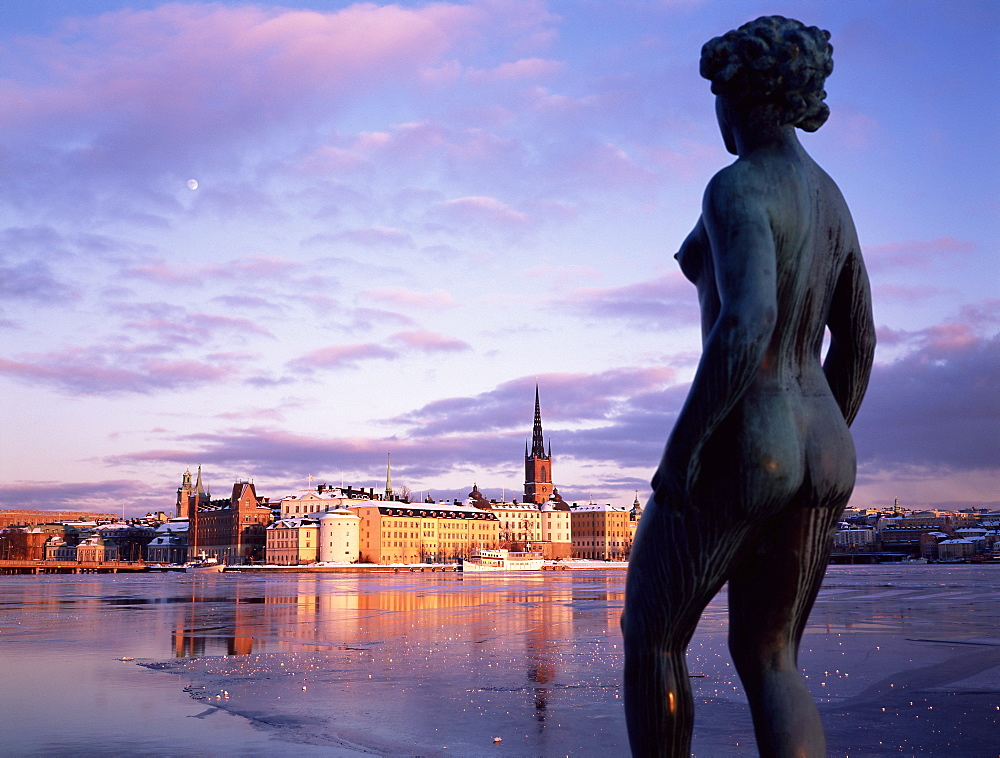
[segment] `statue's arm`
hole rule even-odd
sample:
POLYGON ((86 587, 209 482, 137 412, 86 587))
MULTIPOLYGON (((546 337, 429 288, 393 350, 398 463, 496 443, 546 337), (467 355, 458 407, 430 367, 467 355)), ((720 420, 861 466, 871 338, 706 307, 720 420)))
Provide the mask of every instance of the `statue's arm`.
POLYGON ((717 426, 730 412, 751 383, 767 350, 777 314, 775 248, 769 215, 759 199, 760 195, 737 169, 738 164, 719 173, 708 186, 703 204, 703 221, 710 248, 718 300, 718 314, 704 341, 702 355, 686 401, 679 415, 652 483, 657 502, 676 505, 682 502, 699 475, 699 453, 717 426))
POLYGON ((833 294, 827 323, 830 333, 830 344, 823 366, 826 378, 848 424, 852 423, 859 409, 867 388, 873 362, 876 340, 869 281, 859 247, 856 242, 839 275, 833 294))

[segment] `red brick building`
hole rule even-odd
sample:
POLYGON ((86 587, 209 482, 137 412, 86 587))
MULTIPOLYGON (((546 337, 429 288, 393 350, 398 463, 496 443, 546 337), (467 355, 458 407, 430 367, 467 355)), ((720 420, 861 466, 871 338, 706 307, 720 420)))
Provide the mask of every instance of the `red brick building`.
POLYGON ((209 500, 207 495, 201 487, 201 477, 199 468, 198 484, 193 486, 190 480, 190 473, 186 471, 184 482, 178 492, 178 511, 186 505, 186 514, 189 520, 188 555, 189 560, 205 557, 217 559, 221 562, 229 564, 241 564, 259 561, 265 558, 266 528, 271 520, 271 508, 266 498, 258 497, 252 482, 235 482, 230 500, 209 500))

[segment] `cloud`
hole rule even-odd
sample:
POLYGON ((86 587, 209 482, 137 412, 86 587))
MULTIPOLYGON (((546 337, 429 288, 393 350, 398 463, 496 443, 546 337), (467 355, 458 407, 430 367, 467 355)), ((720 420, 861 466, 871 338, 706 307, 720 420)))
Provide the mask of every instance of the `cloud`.
POLYGON ((143 263, 129 266, 123 269, 122 276, 128 278, 139 279, 171 287, 178 285, 189 287, 201 287, 209 282, 218 283, 230 283, 235 280, 247 282, 270 282, 287 278, 303 269, 303 263, 278 256, 250 256, 198 266, 189 265, 182 267, 173 264, 162 258, 152 258, 143 263))
POLYGON ((84 348, 72 347, 15 360, 0 358, 0 374, 30 384, 43 384, 70 395, 97 395, 116 396, 188 389, 226 381, 235 368, 232 363, 177 359, 158 355, 166 351, 164 347, 145 345, 126 347, 115 344, 103 344, 84 348))
POLYGON ((483 226, 509 229, 522 227, 528 224, 530 219, 528 215, 494 198, 485 196, 469 196, 446 201, 437 204, 435 214, 447 223, 463 227, 477 228, 483 226))
POLYGON ((54 304, 77 300, 81 294, 75 288, 59 280, 45 261, 33 260, 17 263, 8 263, 0 258, 0 300, 7 301, 19 300, 32 302, 38 304, 54 304))
POLYGON ((694 287, 678 272, 673 272, 654 279, 613 288, 583 288, 574 290, 552 302, 559 309, 567 308, 588 318, 603 320, 619 320, 642 329, 661 331, 700 324, 700 319, 694 287))
POLYGON ((415 291, 404 288, 383 288, 363 291, 362 295, 370 301, 390 303, 399 306, 420 309, 432 309, 449 308, 457 305, 453 297, 445 291, 440 289, 426 292, 415 291))
POLYGON ((196 136, 205 147, 224 143, 235 135, 289 120, 289 113, 313 111, 322 103, 327 109, 383 83, 412 81, 424 67, 440 64, 442 55, 486 20, 484 12, 468 6, 437 4, 415 9, 361 3, 330 12, 176 3, 141 11, 126 10, 67 21, 50 39, 20 39, 9 54, 31 60, 36 70, 30 82, 7 79, 1 84, 5 101, 15 105, 0 116, 5 130, 88 136, 91 160, 114 161, 112 146, 133 160, 176 157, 178 147, 196 136))
POLYGON ((969 470, 995 468, 1000 460, 1000 347, 1000 336, 980 337, 961 324, 942 324, 911 336, 908 341, 919 346, 893 363, 875 366, 868 392, 854 429, 860 460, 867 465, 885 468, 918 466, 944 470, 969 470))
MULTIPOLYGON (((547 421, 566 424, 613 425, 628 410, 632 397, 673 382, 675 374, 670 368, 631 368, 610 370, 597 374, 547 374, 537 377, 542 393, 543 415, 547 421)), ((462 432, 470 429, 477 429, 485 432, 515 429, 530 430, 536 377, 527 377, 503 383, 493 390, 473 397, 447 399, 436 401, 393 420, 410 426, 410 436, 425 437, 462 432)))
POLYGON ((470 350, 471 346, 466 341, 425 330, 414 330, 396 333, 390 338, 412 349, 427 353, 444 352, 458 352, 470 350))
POLYGON ((537 58, 526 58, 515 61, 507 62, 488 70, 479 70, 471 69, 466 74, 466 78, 470 83, 478 85, 502 82, 515 82, 548 78, 552 77, 565 69, 566 64, 562 62, 537 58))
POLYGON ((332 235, 328 238, 333 242, 345 242, 365 247, 379 247, 386 246, 400 248, 413 247, 413 237, 407 232, 394 228, 378 227, 380 228, 359 229, 349 230, 332 235))
POLYGON ((121 513, 122 502, 126 504, 129 516, 140 515, 141 509, 173 511, 173 499, 168 491, 158 490, 147 481, 123 479, 85 482, 18 481, 0 485, 0 504, 6 508, 20 508, 32 510, 79 510, 103 513, 121 513))
POLYGON ((866 265, 870 271, 886 271, 896 270, 911 271, 915 269, 929 269, 955 256, 964 257, 976 251, 975 243, 957 238, 944 236, 929 240, 913 240, 892 242, 872 245, 865 245, 863 249, 866 265))
POLYGON ((379 359, 384 360, 393 360, 399 357, 399 352, 377 344, 353 344, 351 345, 334 345, 321 348, 307 353, 287 364, 289 370, 310 372, 321 369, 357 368, 359 363, 363 361, 379 359))

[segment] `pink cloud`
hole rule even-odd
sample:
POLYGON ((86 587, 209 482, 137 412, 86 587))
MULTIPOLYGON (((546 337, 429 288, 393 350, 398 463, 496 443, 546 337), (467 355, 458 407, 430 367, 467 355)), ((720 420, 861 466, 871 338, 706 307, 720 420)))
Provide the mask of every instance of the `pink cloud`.
POLYGON ((891 301, 910 303, 945 294, 954 293, 954 290, 941 288, 933 285, 912 286, 881 284, 873 287, 873 297, 876 302, 891 301))
POLYGON ((881 122, 869 115, 841 103, 833 112, 826 127, 846 148, 857 149, 866 148, 878 143, 883 139, 881 122))
POLYGON ((227 332, 241 334, 251 334, 274 338, 270 331, 245 318, 200 313, 196 314, 184 314, 179 310, 171 315, 156 317, 140 321, 130 321, 123 324, 126 328, 156 335, 163 343, 180 341, 193 345, 206 344, 220 332, 227 332))
POLYGON ((122 271, 122 275, 128 278, 136 278, 171 286, 175 285, 200 286, 200 282, 196 272, 189 270, 179 270, 160 258, 147 264, 128 267, 122 271))
POLYGON ((331 12, 177 3, 143 11, 124 10, 66 22, 53 37, 22 39, 13 53, 33 63, 36 74, 31 80, 0 82, 0 94, 8 105, 0 116, 5 132, 64 134, 92 140, 91 159, 114 160, 115 149, 135 160, 171 160, 194 135, 210 151, 219 142, 276 123, 287 123, 293 115, 329 111, 374 88, 418 80, 422 70, 440 65, 445 54, 459 41, 476 34, 487 21, 488 13, 472 6, 437 3, 420 8, 359 4, 331 12))
POLYGON ((449 222, 464 226, 476 226, 483 225, 505 227, 521 227, 528 223, 529 217, 524 213, 494 198, 485 196, 471 196, 441 202, 437 206, 440 215, 449 222))
POLYGON ((129 278, 136 278, 170 286, 181 284, 188 286, 201 286, 206 279, 216 279, 226 282, 236 278, 252 281, 268 281, 281 277, 286 277, 303 267, 300 263, 276 256, 249 256, 249 257, 203 266, 190 266, 182 268, 172 265, 162 258, 152 260, 148 263, 129 267, 123 270, 122 275, 129 278))
POLYGON ((306 371, 325 369, 356 368, 360 361, 377 359, 392 360, 398 357, 398 352, 376 344, 353 344, 351 345, 334 345, 318 349, 305 354, 299 358, 289 362, 287 367, 291 370, 306 371))
POLYGON ((976 246, 972 242, 951 237, 939 237, 932 240, 912 240, 869 245, 864 245, 863 250, 868 268, 873 271, 900 269, 926 269, 936 264, 947 263, 949 257, 955 255, 967 255, 976 251, 976 246))
POLYGON ((551 77, 565 69, 565 64, 562 62, 537 58, 526 58, 516 61, 504 63, 492 69, 486 70, 470 70, 466 76, 470 83, 479 84, 512 81, 534 80, 551 77))
POLYGON ((427 352, 452 352, 470 350, 471 346, 467 342, 440 334, 424 330, 416 330, 395 333, 391 338, 411 348, 427 352))
POLYGON ((403 288, 385 288, 363 291, 362 295, 370 301, 389 303, 399 306, 422 309, 435 309, 452 307, 457 304, 452 296, 444 290, 439 289, 431 291, 416 291, 403 288))

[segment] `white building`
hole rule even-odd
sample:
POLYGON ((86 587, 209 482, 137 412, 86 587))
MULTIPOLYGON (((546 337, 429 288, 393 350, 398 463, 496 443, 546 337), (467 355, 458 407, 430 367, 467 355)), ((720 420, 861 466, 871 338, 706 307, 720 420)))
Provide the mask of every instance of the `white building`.
POLYGON ((279 501, 281 518, 299 517, 366 504, 372 497, 348 487, 346 492, 340 488, 326 488, 324 485, 323 489, 301 491, 293 495, 286 496, 279 501))
POLYGON ((358 561, 360 556, 360 527, 361 519, 358 514, 347 510, 333 510, 319 516, 319 562, 346 562, 353 563, 358 561))

